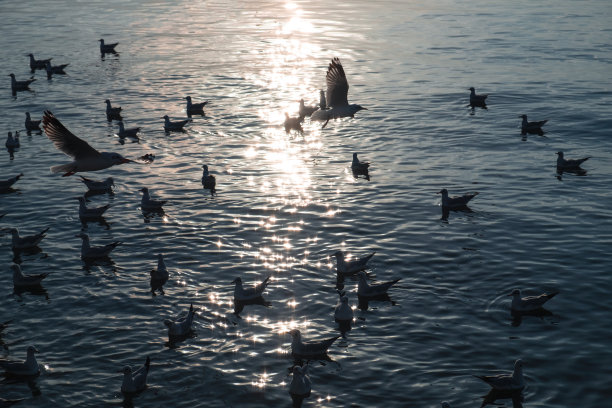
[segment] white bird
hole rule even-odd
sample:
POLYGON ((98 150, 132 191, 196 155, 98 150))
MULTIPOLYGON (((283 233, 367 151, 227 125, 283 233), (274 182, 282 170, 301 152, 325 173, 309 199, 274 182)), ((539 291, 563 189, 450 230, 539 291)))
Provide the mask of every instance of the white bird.
POLYGON ((325 354, 329 348, 340 336, 338 336, 328 339, 316 342, 311 342, 303 343, 300 331, 298 329, 294 329, 289 331, 289 333, 292 337, 291 350, 293 355, 306 357, 311 356, 319 356, 325 354))
POLYGON ((167 131, 181 131, 186 124, 192 120, 190 119, 179 121, 170 121, 168 115, 166 115, 163 117, 165 121, 164 124, 164 129, 167 131))
POLYGON ((29 112, 26 112, 25 127, 27 131, 41 131, 40 127, 39 127, 42 121, 43 120, 32 120, 29 112))
POLYGON ((304 99, 300 99, 300 103, 298 113, 299 113, 299 117, 303 119, 305 117, 310 117, 313 113, 319 109, 319 107, 317 106, 305 106, 304 99))
POLYGON ((534 131, 542 130, 541 129, 541 127, 545 124, 546 124, 548 120, 539 121, 535 121, 529 122, 527 118, 527 115, 524 114, 519 116, 522 120, 521 128, 523 132, 534 131))
POLYGON ((92 247, 90 245, 89 236, 84 233, 80 233, 74 236, 82 238, 81 255, 81 259, 88 259, 103 258, 108 256, 121 242, 117 241, 111 243, 104 246, 92 247))
POLYGON ((84 219, 91 218, 101 218, 104 212, 110 208, 110 203, 100 207, 87 207, 85 197, 76 197, 79 201, 79 217, 84 219))
POLYGON ((15 137, 13 137, 12 132, 8 132, 7 139, 5 143, 5 146, 9 149, 19 148, 20 147, 20 143, 17 131, 15 137))
POLYGON ((465 194, 462 196, 449 197, 447 189, 442 189, 437 193, 442 195, 442 207, 449 209, 456 209, 466 207, 469 201, 479 194, 478 192, 471 193, 465 194))
POLYGON ((203 165, 203 173, 201 181, 202 181, 203 188, 208 189, 209 189, 213 192, 214 192, 216 184, 216 180, 215 176, 210 174, 207 165, 203 165))
POLYGON ((152 293, 159 289, 163 294, 163 285, 167 282, 169 278, 169 274, 164 261, 162 254, 158 254, 158 260, 157 269, 151 270, 150 275, 150 284, 152 293))
POLYGON ((303 134, 303 129, 301 123, 303 120, 303 118, 298 116, 299 117, 290 117, 288 113, 285 112, 285 120, 283 125, 286 132, 288 134, 291 130, 295 130, 300 133, 303 134))
POLYGON ((157 211, 162 210, 163 205, 167 204, 167 200, 152 200, 150 197, 149 190, 146 186, 139 190, 143 193, 141 200, 141 208, 146 211, 157 210, 157 211))
POLYGON ((184 336, 191 332, 191 328, 195 313, 192 303, 188 312, 186 316, 182 315, 177 316, 176 320, 172 320, 168 319, 164 320, 164 324, 168 327, 168 333, 169 337, 173 337, 184 336))
POLYGON ((87 187, 89 191, 112 191, 112 187, 114 187, 114 180, 111 176, 102 181, 98 181, 89 179, 82 176, 80 176, 81 180, 87 187))
POLYGON ((314 112, 311 117, 312 120, 325 121, 324 128, 330 119, 346 117, 353 117, 356 112, 368 109, 356 104, 349 104, 347 98, 349 86, 343 67, 339 59, 335 56, 329 65, 326 76, 327 92, 326 104, 332 109, 321 110, 314 112))
POLYGON ((255 299, 261 296, 269 283, 270 279, 270 276, 268 276, 262 282, 251 288, 244 289, 241 278, 239 276, 231 282, 235 284, 234 295, 234 299, 239 301, 243 301, 255 299))
POLYGON ((150 358, 148 355, 144 365, 135 371, 129 366, 124 367, 123 372, 124 376, 121 388, 121 392, 129 394, 137 393, 146 389, 147 385, 147 375, 149 371, 150 367, 150 358))
POLYGON ((186 111, 188 115, 197 114, 204 115, 204 110, 203 112, 204 106, 209 102, 207 101, 199 103, 192 103, 192 98, 189 96, 187 96, 183 99, 186 99, 186 111))
POLYGON ((348 297, 341 292, 339 294, 340 296, 339 301, 335 309, 334 316, 335 320, 341 322, 352 321, 354 316, 353 311, 348 302, 348 297))
POLYGON ((45 69, 47 73, 47 79, 51 79, 54 74, 60 75, 64 75, 67 73, 63 70, 70 64, 63 64, 56 66, 52 66, 50 62, 46 62, 45 69))
POLYGON ((556 153, 558 155, 557 162, 557 168, 560 169, 566 169, 564 170, 573 169, 578 169, 582 163, 589 159, 591 157, 587 157, 580 159, 564 159, 564 155, 562 151, 560 151, 556 153))
POLYGON ((497 390, 520 390, 525 387, 525 383, 522 370, 523 364, 522 360, 519 359, 514 362, 514 368, 512 374, 503 374, 488 376, 474 376, 489 384, 493 388, 497 390))
POLYGON ((106 110, 107 120, 110 121, 113 119, 120 121, 122 120, 121 113, 122 108, 120 107, 112 107, 111 103, 109 99, 105 99, 106 106, 106 110))
POLYGON ((4 370, 7 375, 18 376, 34 376, 40 374, 40 369, 35 357, 35 353, 39 353, 35 346, 28 346, 27 351, 27 356, 25 361, 20 361, 0 360, 0 367, 4 370))
POLYGON ((346 262, 344 253, 342 251, 338 251, 333 254, 336 258, 337 262, 337 273, 346 275, 353 274, 365 269, 369 260, 373 257, 376 252, 374 252, 369 255, 346 262))
POLYGON ((100 51, 102 54, 107 53, 114 53, 116 52, 114 48, 118 45, 118 42, 116 43, 105 44, 104 39, 97 40, 100 42, 100 51))
POLYGON ((305 398, 311 395, 311 381, 308 375, 308 365, 301 367, 297 365, 293 367, 293 377, 289 387, 289 393, 292 395, 305 398))
POLYGON ((8 189, 15 183, 23 176, 23 172, 19 174, 6 180, 0 180, 0 190, 4 190, 8 189))
POLYGON ((560 292, 555 292, 548 294, 545 293, 540 295, 536 296, 521 297, 521 291, 518 289, 514 289, 508 296, 513 296, 511 307, 512 311, 524 312, 533 311, 541 309, 546 302, 555 296, 560 292))
POLYGON ((36 286, 40 285, 43 279, 47 277, 50 273, 32 274, 23 274, 20 265, 14 263, 11 267, 13 271, 13 283, 15 287, 23 287, 36 286))
POLYGON ((469 90, 471 91, 470 96, 470 104, 473 105, 483 105, 487 102, 484 101, 487 99, 488 95, 486 94, 476 94, 475 92, 475 88, 470 86, 469 90))
POLYGON ((359 272, 358 275, 359 280, 358 287, 358 295, 364 297, 373 297, 385 295, 390 287, 399 281, 401 279, 396 279, 392 281, 385 282, 383 283, 370 285, 368 284, 366 274, 363 272, 359 272))
POLYGON ((53 58, 36 60, 31 52, 29 55, 28 53, 29 59, 30 57, 29 63, 32 74, 33 73, 38 69, 39 70, 45 69, 46 63, 50 62, 53 58))
POLYGON ((351 168, 353 172, 367 172, 370 164, 369 162, 363 162, 358 159, 357 153, 353 153, 353 157, 352 161, 351 168))
POLYGON ((53 173, 64 172, 63 176, 69 176, 79 172, 94 171, 101 170, 116 165, 133 162, 133 160, 127 159, 117 153, 111 152, 100 152, 93 148, 88 143, 74 135, 67 129, 63 125, 50 111, 45 111, 43 118, 43 127, 47 136, 60 151, 73 158, 74 162, 50 167, 53 173))
POLYGON ((129 137, 134 138, 138 138, 138 132, 140 132, 141 127, 129 128, 125 129, 123 122, 119 120, 118 124, 119 128, 118 135, 121 138, 129 137))
POLYGON ((11 74, 7 75, 11 77, 11 86, 12 94, 15 95, 17 91, 22 91, 29 90, 29 85, 33 82, 37 80, 33 78, 27 80, 21 81, 17 81, 14 74, 12 72, 11 74))
POLYGON ((12 228, 9 230, 12 235, 12 249, 24 249, 37 247, 42 240, 45 236, 45 233, 49 230, 49 226, 38 234, 28 236, 20 237, 19 232, 17 228, 12 228))

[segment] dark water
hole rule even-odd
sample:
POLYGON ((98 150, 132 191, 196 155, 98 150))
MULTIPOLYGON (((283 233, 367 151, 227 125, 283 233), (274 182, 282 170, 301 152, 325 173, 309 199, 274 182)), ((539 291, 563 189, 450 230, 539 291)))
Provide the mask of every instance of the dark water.
MULTIPOLYGON (((436 407, 444 399, 454 407, 478 407, 488 387, 470 375, 510 371, 516 358, 525 360, 525 407, 600 407, 609 405, 612 358, 610 346, 612 212, 610 208, 612 36, 608 1, 485 2, 351 2, 192 2, 107 1, 1 2, 0 73, 29 77, 27 53, 69 64, 67 76, 49 80, 38 70, 32 90, 11 97, 7 76, 0 104, 3 131, 22 129, 26 110, 36 119, 48 108, 71 130, 101 150, 115 151, 132 158, 151 152, 157 157, 151 165, 124 165, 88 175, 93 178, 115 177, 115 194, 92 197, 90 205, 112 204, 104 225, 79 222, 75 197, 86 191, 76 177, 62 178, 47 168, 68 161, 44 135, 22 133, 20 149, 0 162, 2 179, 23 172, 14 192, 0 195, 1 228, 16 226, 26 235, 50 226, 39 253, 21 255, 24 273, 51 272, 41 293, 14 294, 9 266, 13 260, 9 234, 2 235, 1 320, 14 319, 1 336, 11 358, 23 358, 27 345, 37 345, 43 371, 31 390, 26 383, 0 383, 2 398, 27 398, 17 407, 119 406, 123 365, 141 365, 150 354, 149 388, 132 402, 135 406, 210 407, 289 407, 289 328, 299 328, 307 339, 337 335, 332 311, 337 301, 334 252, 341 248, 356 256, 376 249, 369 275, 375 282, 401 276, 400 286, 390 290, 391 302, 372 302, 366 311, 357 311, 353 329, 330 349, 331 362, 311 364, 313 391, 303 406, 340 407, 436 407), (284 134, 284 112, 295 113, 299 98, 315 104, 330 58, 340 56, 350 82, 349 100, 368 107, 353 119, 332 122, 324 129, 306 121, 304 136, 284 134), (513 327, 507 294, 517 286, 527 294, 561 290, 548 306, 552 316, 527 318, 513 327), (271 306, 247 306, 238 319, 233 313, 233 279, 240 275, 247 284, 273 275, 266 297, 271 306), (196 337, 169 348, 163 320, 186 310, 192 301, 197 306, 196 337), (205 117, 195 117, 185 133, 164 134, 161 116, 185 117, 183 96, 210 101, 205 117), (86 266, 79 257, 81 229, 89 234, 94 245, 121 240, 111 262, 86 266), (143 126, 140 143, 119 143, 116 124, 105 121, 104 99, 123 107, 126 127, 143 126), (479 190, 469 212, 451 212, 444 221, 436 192, 445 187, 453 194, 479 190), (164 296, 150 296, 148 278, 158 252, 165 253, 171 277, 164 296), (138 189, 148 185, 154 198, 169 199, 165 217, 143 218, 138 189), (569 157, 593 156, 585 165, 587 175, 555 174, 557 150, 569 157), (533 120, 549 119, 544 136, 521 136, 519 115, 525 113, 533 120), (352 152, 371 162, 371 181, 352 178, 349 168, 352 152), (201 164, 208 164, 218 183, 218 196, 212 197, 200 185, 201 164), (488 110, 466 108, 469 86, 490 95, 488 110), (120 55, 100 58, 97 39, 119 43, 120 55)), ((357 305, 356 280, 345 281, 351 305, 357 305)))

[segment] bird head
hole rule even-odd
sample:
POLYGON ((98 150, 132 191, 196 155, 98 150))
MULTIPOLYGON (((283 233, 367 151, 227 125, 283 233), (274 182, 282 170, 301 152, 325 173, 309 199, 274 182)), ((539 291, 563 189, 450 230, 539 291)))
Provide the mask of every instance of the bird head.
POLYGON ((235 278, 232 282, 232 284, 241 284, 242 282, 241 278, 239 277, 235 278))
POLYGON ((344 253, 341 251, 337 251, 331 255, 335 256, 338 259, 344 259, 344 253))
POLYGON ((115 186, 114 181, 115 180, 111 177, 108 177, 106 180, 106 182, 113 186, 115 186))
POLYGON ((437 194, 447 195, 448 193, 447 189, 443 188, 445 189, 441 189, 437 194))
POLYGON ((561 151, 556 152, 556 154, 561 158, 565 157, 564 156, 563 152, 561 151))
POLYGON ((191 101, 191 97, 190 96, 186 96, 184 99, 188 101, 191 101))
POLYGON ((475 92, 475 88, 474 87, 471 87, 467 89, 471 91, 474 92, 475 92))
POLYGON ((172 327, 173 322, 171 320, 167 319, 165 319, 163 323, 165 323, 163 324, 170 328, 171 327, 172 327))
POLYGON ((7 76, 9 76, 14 79, 15 77, 16 76, 12 73, 7 76))
POLYGON ((520 118, 526 119, 527 117, 527 115, 523 114, 518 116, 520 118))
POLYGON ((125 366, 123 370, 124 375, 130 375, 132 374, 132 370, 130 366, 125 366))
POLYGON ((522 369, 524 363, 523 362, 521 359, 517 359, 514 364, 514 368, 515 370, 522 369))
POLYGON ((357 274, 357 275, 360 281, 363 280, 365 281, 367 278, 365 272, 361 271, 357 274))
POLYGON ((297 329, 293 329, 288 332, 294 339, 299 339, 301 338, 301 334, 299 330, 297 329))
POLYGON ((520 298, 521 293, 520 289, 515 289, 509 294, 507 295, 510 296, 519 296, 520 298))
POLYGON ((148 192, 148 188, 146 187, 144 187, 139 190, 140 191, 144 193, 148 192))
POLYGON ((28 346, 27 351, 28 354, 39 353, 38 349, 34 346, 28 346))

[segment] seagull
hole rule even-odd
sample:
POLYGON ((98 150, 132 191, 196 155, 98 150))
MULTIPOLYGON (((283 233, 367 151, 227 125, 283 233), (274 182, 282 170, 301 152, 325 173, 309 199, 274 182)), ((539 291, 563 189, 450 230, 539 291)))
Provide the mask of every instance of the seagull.
POLYGON ((557 168, 566 170, 571 169, 575 169, 580 168, 580 165, 584 162, 590 158, 591 157, 587 157, 580 159, 564 159, 564 155, 562 151, 560 151, 556 153, 558 155, 557 162, 557 168))
POLYGON ((208 167, 207 165, 203 165, 203 173, 201 181, 202 181, 203 188, 212 190, 211 191, 211 193, 214 192, 216 184, 216 180, 214 176, 214 175, 209 174, 208 167))
POLYGON ((46 64, 51 61, 52 58, 46 59, 36 60, 34 57, 32 53, 28 54, 30 58, 30 63, 29 61, 31 72, 34 73, 36 69, 40 70, 45 69, 46 64))
POLYGON ((339 292, 340 298, 338 303, 335 309, 334 316, 334 320, 344 322, 347 321, 352 321, 354 316, 352 308, 348 305, 348 298, 343 292, 339 292))
POLYGON ((35 353, 39 353, 35 346, 28 346, 27 351, 27 356, 25 361, 20 361, 18 362, 6 360, 0 360, 0 367, 4 369, 7 375, 20 376, 35 376, 39 374, 40 370, 37 362, 35 357, 35 353))
POLYGON ((302 134, 303 134, 303 129, 301 123, 303 119, 302 117, 290 117, 285 111, 285 115, 284 128, 287 134, 288 133, 292 130, 295 130, 302 134))
POLYGON ((81 180, 87 187, 89 191, 111 191, 114 186, 114 181, 112 177, 109 177, 102 181, 97 181, 86 178, 82 176, 78 176, 82 179, 81 180))
POLYGON ((15 76, 12 72, 11 74, 7 75, 11 77, 11 86, 12 94, 15 95, 17 91, 22 91, 29 90, 29 85, 37 79, 33 78, 27 80, 21 81, 16 81, 15 76))
POLYGON ((81 258, 84 259, 103 258, 109 256, 110 252, 116 248, 116 247, 122 243, 120 241, 116 241, 110 244, 104 246, 92 247, 90 246, 89 237, 86 233, 80 233, 74 236, 82 238, 81 254, 81 258))
POLYGON ((175 321, 168 319, 164 320, 164 324, 168 327, 168 333, 169 337, 185 336, 191 332, 191 327, 194 317, 195 312, 192 303, 188 312, 186 316, 178 317, 175 321))
POLYGON ((353 172, 367 172, 370 164, 369 162, 363 162, 359 161, 357 154, 358 153, 353 153, 353 158, 351 168, 353 172))
POLYGON ((238 277, 231 282, 235 284, 234 295, 234 299, 239 301, 243 301, 255 299, 262 296, 263 293, 269 283, 270 275, 261 282, 252 288, 243 289, 242 281, 240 277, 238 277))
POLYGON ((488 96, 487 94, 483 94, 479 95, 475 93, 475 88, 470 86, 469 90, 471 91, 470 96, 470 104, 473 105, 483 105, 486 103, 485 101, 488 96))
POLYGON ((522 360, 519 359, 514 362, 514 369, 512 374, 502 374, 490 376, 474 376, 489 384, 493 388, 497 390, 521 390, 525 387, 525 383, 522 370, 523 364, 522 360))
POLYGON ((141 201, 141 208, 146 211, 147 210, 162 210, 163 205, 167 204, 167 200, 152 200, 149 194, 149 190, 146 186, 139 190, 143 193, 141 201))
POLYGON ((327 109, 326 99, 325 96, 325 92, 322 90, 320 90, 320 100, 319 104, 320 110, 323 110, 327 109))
POLYGON ((46 62, 45 69, 47 73, 47 79, 51 79, 53 74, 61 75, 65 75, 66 74, 64 70, 69 64, 64 64, 56 66, 52 66, 50 62, 46 62))
POLYGON ((477 191, 472 194, 464 194, 463 196, 449 197, 447 189, 442 189, 437 193, 442 195, 442 207, 450 209, 455 209, 462 208, 466 207, 469 201, 479 194, 477 191))
POLYGON ((548 120, 528 122, 527 115, 523 114, 518 117, 522 118, 522 122, 521 126, 522 132, 534 132, 541 131, 541 127, 545 124, 546 124, 548 120))
POLYGON ((153 295, 158 288, 163 295, 163 285, 168 281, 169 275, 161 252, 158 256, 158 260, 157 269, 151 270, 150 275, 150 281, 151 291, 153 295))
POLYGON ((376 252, 371 253, 371 254, 364 257, 349 261, 345 261, 345 256, 342 251, 338 251, 333 254, 336 258, 337 262, 337 273, 345 275, 353 274, 365 269, 368 261, 373 257, 376 252))
POLYGON ((41 129, 39 128, 41 121, 42 120, 32 120, 29 112, 24 113, 26 114, 25 127, 27 131, 40 131, 41 129))
POLYGON ((107 53, 114 53, 116 52, 114 48, 118 45, 118 41, 117 43, 105 44, 104 39, 97 40, 100 42, 100 51, 102 54, 107 53))
POLYGON ((84 219, 97 218, 101 218, 104 212, 110 208, 110 203, 100 207, 86 207, 86 201, 84 197, 76 197, 79 201, 79 217, 84 219))
POLYGON ((15 183, 23 176, 23 172, 19 174, 6 180, 0 180, 0 190, 4 190, 8 189, 15 183))
POLYGON ((310 117, 313 113, 319 109, 319 107, 317 106, 305 106, 304 101, 304 99, 300 99, 299 111, 299 117, 303 120, 304 117, 310 117))
POLYGON ((308 342, 306 343, 302 342, 301 334, 298 329, 294 329, 289 331, 289 333, 292 337, 291 350, 293 355, 298 356, 319 356, 325 354, 330 346, 341 336, 337 336, 332 338, 317 342, 308 342))
POLYGON ((181 131, 186 124, 192 120, 190 119, 178 121, 170 121, 168 115, 163 116, 164 121, 165 119, 164 126, 165 131, 181 131))
POLYGON ((390 287, 399 281, 401 279, 396 279, 392 281, 371 285, 368 284, 365 272, 359 272, 358 275, 359 280, 358 287, 358 295, 364 297, 375 297, 385 295, 390 287))
POLYGON ((83 140, 73 134, 67 129, 63 125, 50 111, 45 111, 43 118, 43 127, 47 136, 54 144, 57 148, 67 155, 74 158, 74 162, 50 167, 53 173, 64 172, 63 176, 69 176, 79 172, 101 170, 116 165, 133 162, 133 160, 127 159, 117 153, 111 152, 99 152, 83 140))
POLYGON ((121 113, 122 108, 120 107, 112 107, 111 103, 109 99, 105 99, 106 106, 106 110, 107 120, 110 121, 113 119, 120 121, 122 120, 121 113))
POLYGON ((23 274, 20 265, 14 263, 11 267, 13 271, 13 283, 15 287, 24 287, 39 286, 44 278, 46 278, 50 273, 32 274, 23 274))
POLYGON ((12 235, 12 249, 24 249, 37 247, 42 240, 45 236, 45 233, 49 230, 49 226, 45 229, 37 234, 29 236, 20 237, 19 232, 17 228, 12 228, 9 230, 12 235))
POLYGON ((311 117, 312 120, 325 121, 324 128, 330 119, 346 117, 353 117, 356 112, 368 109, 356 104, 349 104, 347 98, 349 87, 344 70, 338 57, 334 57, 329 65, 326 76, 327 90, 327 106, 332 109, 320 110, 313 113, 311 117))
POLYGON ((8 149, 12 149, 21 147, 20 146, 19 137, 17 131, 15 137, 13 137, 12 132, 8 132, 7 141, 6 139, 5 145, 8 149))
POLYGON ((137 135, 141 128, 140 127, 130 128, 125 129, 123 122, 119 120, 118 124, 119 128, 118 136, 121 138, 129 137, 134 138, 138 138, 138 135, 137 135))
POLYGON ((192 100, 190 96, 187 96, 183 99, 186 99, 187 103, 186 104, 186 111, 188 115, 197 114, 204 115, 204 111, 203 110, 204 106, 209 102, 207 101, 199 103, 192 103, 192 100))
POLYGON ((514 311, 523 312, 527 312, 541 309, 546 302, 551 299, 559 293, 559 291, 548 294, 545 293, 538 296, 530 296, 521 298, 521 291, 518 289, 514 289, 508 296, 513 296, 511 308, 514 311))
POLYGON ((311 392, 311 381, 308 375, 308 365, 301 367, 297 365, 293 367, 293 377, 289 387, 289 393, 294 396, 305 398, 310 396, 311 392))
POLYGON ((150 367, 150 358, 148 355, 144 365, 135 371, 129 366, 124 367, 123 372, 124 376, 121 388, 121 392, 130 394, 133 393, 137 393, 144 390, 147 386, 147 375, 149 371, 150 367))

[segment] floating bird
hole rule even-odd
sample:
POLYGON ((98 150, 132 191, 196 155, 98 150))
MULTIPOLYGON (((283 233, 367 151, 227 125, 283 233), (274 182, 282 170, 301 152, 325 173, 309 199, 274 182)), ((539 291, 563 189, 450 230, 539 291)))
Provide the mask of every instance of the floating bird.
POLYGON ((342 251, 338 251, 333 254, 336 258, 337 262, 337 273, 345 275, 354 274, 360 271, 365 269, 368 261, 373 257, 376 252, 371 253, 371 254, 364 257, 349 261, 346 261, 344 253, 342 251))
POLYGON ((12 94, 15 95, 17 91, 22 91, 29 90, 29 85, 37 79, 33 78, 27 80, 21 81, 16 81, 15 76, 12 72, 11 74, 7 75, 11 77, 11 86, 12 94))
POLYGON ((437 193, 442 195, 442 207, 449 209, 455 209, 462 208, 466 207, 469 201, 479 194, 477 191, 471 194, 464 194, 463 196, 449 197, 447 189, 442 189, 437 193))
POLYGON ((20 237, 19 232, 17 228, 12 228, 9 230, 12 235, 12 248, 17 250, 21 249, 36 248, 45 236, 45 233, 49 230, 49 226, 45 229, 37 234, 28 236, 20 237))
POLYGON ((302 120, 306 117, 310 117, 313 113, 319 109, 319 107, 317 106, 305 106, 304 101, 304 99, 300 99, 299 112, 298 110, 299 116, 302 120))
POLYGON ((8 149, 12 149, 21 147, 20 146, 19 137, 17 131, 15 137, 13 137, 12 132, 8 132, 7 141, 6 139, 5 145, 8 149))
POLYGON ((358 159, 357 153, 353 153, 353 158, 351 168, 353 172, 357 172, 359 173, 363 172, 367 172, 370 164, 369 162, 363 162, 358 159))
POLYGON ((70 64, 64 64, 56 66, 52 66, 50 62, 46 62, 45 69, 47 73, 47 79, 51 79, 54 74, 60 75, 64 75, 67 73, 63 70, 70 64))
POLYGON ((38 350, 33 346, 28 346, 27 351, 27 356, 25 361, 18 361, 20 362, 5 360, 0 360, 0 368, 4 369, 4 370, 7 375, 18 376, 35 376, 40 373, 40 369, 35 357, 35 353, 38 353, 38 350))
POLYGON ((327 109, 327 105, 325 96, 325 92, 322 90, 320 90, 320 99, 319 106, 320 110, 324 110, 327 109))
POLYGON ((522 360, 519 359, 514 362, 514 369, 512 374, 502 374, 490 376, 474 376, 489 384, 493 388, 497 390, 521 390, 525 387, 525 383, 522 370, 523 364, 522 360))
POLYGON ((150 367, 150 358, 148 355, 144 365, 135 371, 129 366, 124 367, 123 372, 124 376, 121 388, 121 392, 129 394, 137 393, 143 391, 147 386, 147 375, 149 371, 150 367))
POLYGON ((110 208, 110 203, 100 207, 86 207, 86 201, 84 197, 76 197, 79 201, 79 217, 83 219, 98 218, 102 217, 105 211, 110 208))
POLYGON ((112 250, 122 243, 119 240, 104 246, 92 247, 90 245, 89 236, 84 233, 80 233, 74 236, 82 238, 81 255, 81 259, 86 259, 103 258, 108 257, 112 250))
POLYGON ((564 155, 562 151, 555 153, 558 155, 557 162, 557 168, 560 169, 565 170, 578 169, 582 163, 589 159, 591 157, 587 157, 580 159, 564 159, 564 155))
POLYGON ((102 54, 107 53, 116 53, 115 48, 118 44, 118 41, 117 43, 105 44, 104 39, 99 39, 101 40, 97 40, 100 42, 100 51, 102 54))
POLYGON ((306 398, 310 396, 311 392, 311 381, 308 375, 308 364, 303 367, 297 365, 293 367, 293 377, 289 387, 289 393, 293 396, 297 397, 306 398))
POLYGON ((123 122, 119 120, 118 124, 119 128, 118 136, 121 138, 129 137, 134 138, 138 138, 138 135, 137 135, 141 128, 140 127, 130 128, 125 129, 123 122))
POLYGON ((334 320, 341 322, 352 321, 354 316, 353 311, 348 302, 348 298, 343 292, 339 292, 340 297, 337 305, 334 312, 334 320))
POLYGON ((324 128, 330 119, 346 117, 353 117, 356 112, 368 109, 356 104, 349 104, 347 98, 349 87, 343 67, 339 59, 335 56, 329 65, 326 76, 327 90, 327 106, 332 109, 321 110, 314 112, 311 117, 312 120, 325 121, 324 128))
POLYGON ((173 131, 181 131, 186 124, 192 120, 190 119, 178 121, 170 121, 168 115, 166 115, 162 118, 165 120, 164 124, 164 128, 166 132, 173 131))
POLYGON ((156 290, 160 290, 162 294, 164 293, 163 289, 163 285, 167 282, 169 278, 169 274, 164 261, 162 254, 158 254, 158 260, 157 269, 151 270, 150 275, 150 280, 151 292, 154 294, 156 290))
POLYGON ((42 130, 40 128, 41 120, 32 120, 29 112, 24 113, 26 114, 25 127, 27 131, 38 131, 42 130))
POLYGON ((11 267, 13 271, 13 283, 15 287, 24 287, 39 286, 44 278, 46 278, 50 273, 32 274, 23 274, 20 265, 14 263, 11 267))
POLYGON ((542 126, 547 123, 548 120, 528 122, 527 115, 524 114, 519 116, 522 120, 521 128, 523 133, 530 132, 534 132, 543 133, 541 129, 542 126))
POLYGON ((67 155, 74 158, 73 162, 61 165, 52 166, 51 171, 55 173, 60 172, 65 172, 64 176, 69 176, 78 172, 101 170, 116 165, 133 162, 133 160, 127 159, 117 153, 111 152, 99 152, 84 141, 73 134, 67 129, 63 125, 50 111, 45 111, 43 118, 43 127, 47 136, 54 144, 58 149, 67 155))
POLYGON ((19 174, 6 180, 0 180, 0 190, 4 190, 8 189, 15 183, 23 176, 23 172, 19 174))
POLYGON ((297 329, 289 330, 289 333, 292 337, 291 349, 293 356, 301 356, 305 357, 312 356, 319 356, 325 354, 330 346, 337 340, 340 336, 335 337, 321 341, 315 342, 308 342, 306 343, 302 342, 301 332, 297 329))
POLYGON ((30 65, 31 72, 34 74, 35 70, 40 70, 45 69, 46 64, 50 62, 53 58, 46 59, 36 60, 33 55, 32 53, 28 54, 28 55, 30 59, 29 65, 30 65))
POLYGON ((513 296, 511 307, 512 311, 525 312, 533 311, 541 309, 546 302, 555 296, 560 292, 555 292, 548 294, 542 294, 538 296, 530 296, 521 298, 521 291, 518 289, 514 289, 508 296, 513 296))
POLYGON ((480 95, 475 93, 475 88, 470 86, 469 90, 471 91, 470 96, 470 105, 474 105, 478 106, 479 105, 483 105, 486 103, 485 101, 489 95, 485 94, 480 94, 480 95))
POLYGON ((204 115, 204 111, 203 110, 204 106, 209 102, 207 101, 199 103, 192 103, 192 100, 190 96, 187 96, 183 99, 186 99, 187 103, 186 104, 186 111, 188 115, 188 116, 194 114, 204 115))
POLYGON ((390 287, 399 281, 401 279, 395 279, 395 280, 378 284, 368 285, 366 274, 363 272, 359 272, 358 275, 359 280, 358 287, 358 295, 364 297, 375 297, 385 295, 390 287))
POLYGON ((201 181, 202 181, 203 188, 212 190, 211 191, 211 193, 214 193, 216 184, 216 180, 214 176, 214 175, 209 174, 208 167, 207 165, 203 165, 203 173, 201 181))
POLYGON ((264 281, 251 288, 244 289, 242 283, 241 277, 238 277, 231 282, 235 284, 234 295, 234 299, 239 301, 243 301, 255 299, 262 296, 263 293, 269 283, 270 275, 264 279, 264 281))
POLYGON ((139 190, 143 193, 141 201, 141 208, 146 211, 157 210, 157 211, 162 210, 163 205, 167 204, 167 200, 152 200, 149 194, 149 190, 146 186, 139 190))
POLYGON ((195 312, 192 303, 188 312, 186 316, 179 316, 175 321, 168 319, 164 320, 164 324, 168 327, 168 333, 169 337, 174 337, 185 336, 191 332, 191 327, 194 317, 195 312))
POLYGON ((93 192, 96 191, 111 191, 114 186, 114 181, 112 177, 109 177, 102 181, 98 181, 89 179, 82 176, 79 176, 82 182, 87 186, 88 190, 93 192))
POLYGON ((302 117, 290 117, 285 111, 285 115, 284 128, 287 134, 288 133, 292 130, 295 130, 302 134, 303 134, 303 127, 302 129, 301 123, 303 119, 302 117))
POLYGON ((120 107, 112 107, 111 103, 109 99, 105 99, 106 106, 106 110, 107 120, 110 121, 114 119, 115 120, 121 121, 122 119, 121 112, 122 108, 120 107))

